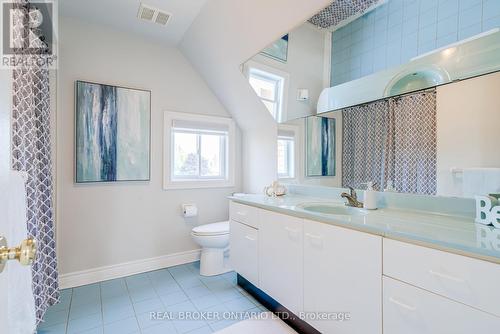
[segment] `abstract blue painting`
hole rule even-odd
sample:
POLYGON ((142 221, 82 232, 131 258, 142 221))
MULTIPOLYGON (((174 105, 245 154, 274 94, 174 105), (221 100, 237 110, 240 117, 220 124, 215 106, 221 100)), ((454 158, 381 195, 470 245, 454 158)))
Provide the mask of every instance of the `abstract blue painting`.
POLYGON ((76 81, 76 183, 93 182, 134 181, 146 181, 150 179, 150 113, 151 95, 150 91, 134 89, 81 81, 76 81))
POLYGON ((306 118, 306 176, 335 176, 335 139, 336 133, 335 129, 336 123, 334 118, 312 116, 306 118))

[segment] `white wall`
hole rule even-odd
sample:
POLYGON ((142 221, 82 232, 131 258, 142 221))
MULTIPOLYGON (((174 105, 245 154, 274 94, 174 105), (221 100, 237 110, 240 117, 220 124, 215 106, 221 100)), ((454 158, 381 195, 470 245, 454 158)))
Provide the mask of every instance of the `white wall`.
MULTIPOLYGON (((185 222, 180 213, 180 203, 196 203, 200 209, 197 223, 207 223, 228 219, 228 201, 225 197, 240 187, 231 188, 166 191, 162 189, 163 111, 168 110, 183 112, 228 116, 224 108, 178 49, 164 47, 147 42, 140 38, 106 27, 62 18, 60 24, 60 52, 58 130, 58 245, 60 273, 64 274, 137 260, 142 260, 197 249, 197 245, 191 240, 190 233, 193 224, 185 222), (151 182, 126 182, 103 184, 74 184, 74 87, 75 79, 149 89, 152 93, 152 107, 151 182)), ((238 165, 236 179, 239 184, 240 178, 238 165)))
POLYGON ((259 0, 236 1, 232 0, 210 0, 204 7, 186 34, 181 44, 181 49, 235 119, 243 131, 243 189, 248 192, 261 192, 264 186, 276 178, 276 139, 277 127, 270 114, 254 93, 240 70, 240 65, 275 40, 302 23, 329 4, 331 0, 277 0, 273 1, 259 0))
POLYGON ((500 119, 500 72, 461 81, 438 87, 437 94, 437 194, 451 196, 462 196, 462 181, 461 176, 454 177, 450 171, 452 167, 462 168, 493 167, 500 168, 500 156, 498 148, 500 144, 500 133, 499 129, 500 119))
POLYGON ((283 111, 282 120, 291 120, 315 114, 319 96, 323 88, 325 88, 323 81, 326 69, 329 74, 329 67, 327 70, 324 65, 325 59, 325 35, 330 35, 329 31, 325 30, 320 30, 313 25, 306 22, 297 28, 292 30, 289 34, 288 54, 286 63, 266 56, 259 53, 250 59, 253 61, 271 67, 289 74, 289 80, 288 97, 286 105, 286 110, 283 111), (305 101, 297 101, 297 89, 306 87, 309 91, 309 100, 305 101))

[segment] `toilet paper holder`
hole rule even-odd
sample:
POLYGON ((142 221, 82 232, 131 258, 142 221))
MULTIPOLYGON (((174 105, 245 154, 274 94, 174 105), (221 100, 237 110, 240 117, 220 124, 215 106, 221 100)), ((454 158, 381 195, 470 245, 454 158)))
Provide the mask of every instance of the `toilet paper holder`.
POLYGON ((198 210, 196 204, 182 204, 182 213, 184 217, 193 217, 197 216, 198 212, 198 210))

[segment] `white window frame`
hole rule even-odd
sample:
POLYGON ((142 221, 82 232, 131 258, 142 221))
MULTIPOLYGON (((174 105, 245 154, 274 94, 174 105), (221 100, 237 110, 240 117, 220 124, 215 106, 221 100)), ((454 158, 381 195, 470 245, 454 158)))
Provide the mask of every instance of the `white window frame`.
MULTIPOLYGON (((292 125, 287 125, 279 124, 278 129, 277 140, 284 136, 279 135, 280 130, 286 132, 293 133, 293 160, 288 163, 292 165, 293 169, 290 174, 285 176, 277 173, 277 179, 290 181, 298 178, 300 170, 300 157, 299 155, 301 147, 300 144, 301 137, 300 136, 300 130, 298 126, 292 125)), ((289 138, 291 136, 285 136, 289 138)))
MULTIPOLYGON (((279 92, 278 108, 276 116, 274 117, 277 122, 281 122, 286 120, 287 107, 288 103, 289 79, 290 77, 288 73, 277 69, 273 67, 251 60, 249 60, 244 64, 243 68, 243 72, 248 82, 250 78, 250 73, 252 69, 265 73, 269 73, 270 77, 274 77, 278 78, 282 80, 280 87, 279 92)), ((266 100, 256 94, 252 86, 251 88, 260 100, 266 100)))
MULTIPOLYGON (((178 112, 164 111, 164 137, 163 160, 163 186, 164 190, 177 189, 214 188, 233 187, 235 183, 235 142, 236 138, 235 133, 235 122, 230 118, 178 112), (220 163, 224 167, 224 177, 209 177, 189 178, 173 177, 174 154, 173 147, 174 142, 173 137, 173 121, 190 121, 194 122, 226 126, 228 130, 227 135, 227 141, 225 144, 225 151, 226 161, 220 163)), ((205 134, 215 133, 208 130, 199 129, 199 131, 177 130, 174 132, 192 132, 200 134, 207 133, 205 134)))

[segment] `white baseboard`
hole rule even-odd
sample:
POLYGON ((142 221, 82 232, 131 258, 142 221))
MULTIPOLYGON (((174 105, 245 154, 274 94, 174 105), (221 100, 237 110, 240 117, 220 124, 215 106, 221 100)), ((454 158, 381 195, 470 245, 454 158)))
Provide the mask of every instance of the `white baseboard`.
POLYGON ((112 279, 119 278, 131 275, 160 269, 177 265, 193 262, 199 260, 201 250, 194 250, 166 255, 158 257, 134 261, 123 263, 65 274, 59 276, 59 284, 61 289, 70 288, 94 283, 112 279))

